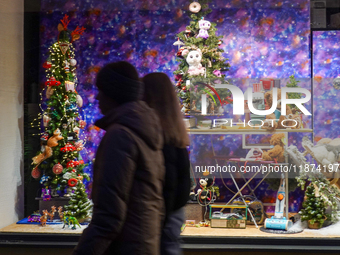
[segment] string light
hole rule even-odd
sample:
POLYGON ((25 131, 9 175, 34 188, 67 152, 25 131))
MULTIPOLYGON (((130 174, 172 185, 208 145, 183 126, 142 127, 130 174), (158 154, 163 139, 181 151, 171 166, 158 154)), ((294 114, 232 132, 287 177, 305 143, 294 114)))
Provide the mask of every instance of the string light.
MULTIPOLYGON (((59 43, 57 42, 48 48, 49 50, 50 59, 52 62, 51 67, 46 70, 45 71, 47 79, 51 79, 53 76, 57 81, 61 80, 61 84, 53 90, 53 93, 49 102, 44 102, 44 106, 40 103, 39 107, 41 111, 38 115, 38 117, 32 121, 31 126, 33 127, 36 122, 40 122, 38 126, 41 133, 39 135, 43 134, 41 127, 41 121, 45 114, 53 119, 53 126, 60 129, 66 119, 69 131, 72 131, 77 126, 76 118, 80 117, 77 113, 78 108, 75 104, 77 92, 73 91, 68 91, 64 92, 65 88, 64 80, 69 80, 74 82, 74 89, 78 88, 77 87, 78 78, 75 74, 76 67, 72 66, 69 68, 70 74, 66 73, 65 77, 62 73, 62 69, 69 64, 68 59, 75 58, 74 48, 72 44, 64 55, 59 48, 59 43), (68 104, 66 106, 67 99, 70 99, 72 107, 67 108, 68 104)), ((81 156, 79 150, 71 152, 67 152, 61 156, 61 164, 63 164, 70 158, 76 158, 81 156)), ((82 147, 87 143, 87 136, 84 138, 84 133, 79 130, 77 134, 77 139, 83 138, 82 147)), ((67 139, 63 139, 58 146, 58 148, 67 143, 67 139)), ((46 86, 40 94, 40 101, 43 102, 43 94, 46 90, 46 86)), ((44 129, 46 130, 51 126, 49 122, 44 129)), ((78 171, 83 173, 83 169, 78 171)), ((83 149, 87 149, 83 147, 83 149)))

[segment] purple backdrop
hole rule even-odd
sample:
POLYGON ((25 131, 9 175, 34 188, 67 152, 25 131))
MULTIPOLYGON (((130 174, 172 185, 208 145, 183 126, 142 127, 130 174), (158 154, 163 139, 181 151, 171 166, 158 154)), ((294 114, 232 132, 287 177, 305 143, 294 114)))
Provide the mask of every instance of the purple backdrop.
MULTIPOLYGON (((136 66, 141 76, 154 71, 166 72, 172 79, 172 72, 177 69, 175 55, 177 48, 172 45, 176 38, 177 33, 185 29, 190 20, 185 12, 190 1, 182 0, 165 0, 139 1, 125 0, 119 1, 89 0, 85 1, 77 0, 62 1, 52 0, 46 0, 41 2, 41 46, 40 50, 41 64, 46 60, 47 49, 56 39, 58 34, 57 25, 64 14, 70 15, 71 21, 68 28, 73 29, 78 25, 86 28, 84 35, 74 45, 76 49, 77 71, 79 82, 77 90, 84 100, 84 105, 80 113, 87 122, 87 128, 81 135, 87 138, 86 150, 82 154, 85 161, 91 162, 94 158, 96 149, 103 133, 93 126, 94 120, 101 116, 94 98, 97 92, 94 83, 97 72, 105 63, 121 60, 129 61, 136 66)), ((290 75, 294 74, 302 82, 298 85, 311 90, 309 42, 310 33, 309 26, 309 1, 304 0, 288 1, 270 0, 266 1, 256 0, 215 0, 210 6, 214 11, 205 18, 217 24, 217 35, 223 35, 223 48, 231 66, 230 71, 226 73, 228 78, 235 79, 242 89, 246 88, 245 78, 257 79, 269 77, 282 79, 281 83, 285 85, 290 75)), ((213 143, 217 154, 225 155, 230 153, 242 155, 247 152, 240 149, 241 142, 239 136, 228 136, 223 139, 213 135, 213 143)), ((210 136, 203 136, 197 135, 192 137, 191 156, 194 164, 197 157, 204 155, 205 163, 209 165, 211 153, 210 136)), ((272 201, 277 191, 267 190, 268 185, 264 182, 257 191, 258 197, 265 201, 272 201)), ((291 209, 297 211, 301 200, 301 192, 297 191, 291 194, 291 209)), ((217 184, 220 188, 222 200, 230 197, 230 193, 218 179, 217 184)), ((302 135, 290 135, 290 142, 298 145, 302 135)), ((40 82, 44 83, 45 77, 42 69, 40 82)), ((322 49, 318 47, 318 53, 322 56, 327 53, 321 53, 322 49)), ((322 76, 325 71, 320 67, 318 71, 322 76)), ((230 182, 226 180, 232 189, 236 190, 230 182)), ((91 172, 91 163, 87 171, 91 172)), ((329 35, 325 35, 325 42, 329 35)), ((321 127, 319 133, 324 132, 321 127)))

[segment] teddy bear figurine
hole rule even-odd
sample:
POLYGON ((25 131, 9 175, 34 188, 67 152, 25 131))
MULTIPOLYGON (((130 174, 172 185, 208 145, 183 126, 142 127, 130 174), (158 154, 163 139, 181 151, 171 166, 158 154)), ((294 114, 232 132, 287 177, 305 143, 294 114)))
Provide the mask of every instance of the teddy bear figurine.
POLYGON ((194 76, 200 75, 204 75, 205 73, 205 68, 201 66, 203 65, 201 63, 202 57, 202 53, 200 49, 195 49, 197 50, 192 50, 189 52, 188 50, 184 50, 182 53, 184 57, 186 54, 186 61, 188 64, 189 65, 188 74, 194 76))
POLYGON ((200 49, 195 49, 197 50, 191 50, 190 52, 187 50, 183 51, 183 55, 185 56, 186 54, 186 62, 187 62, 189 66, 188 70, 188 74, 194 76, 200 75, 204 75, 205 71, 205 70, 204 66, 203 68, 201 63, 202 57, 202 53, 200 49))
POLYGON ((287 123, 290 123, 291 129, 299 129, 303 128, 303 124, 302 120, 301 115, 297 114, 289 114, 285 116, 285 119, 288 120, 287 123))
POLYGON ((274 146, 273 148, 267 151, 263 152, 262 157, 263 160, 266 161, 275 161, 275 160, 279 163, 285 162, 284 149, 284 144, 282 140, 283 139, 285 135, 283 133, 279 133, 277 134, 273 134, 270 140, 270 144, 274 146))
MULTIPOLYGON (((289 121, 283 122, 281 122, 285 120, 287 115, 292 114, 291 108, 287 105, 286 106, 286 116, 282 115, 281 114, 281 89, 277 89, 277 105, 276 109, 273 113, 266 116, 266 120, 264 122, 263 128, 268 129, 266 130, 272 131, 276 129, 283 129, 287 128, 284 126, 292 126, 292 125, 289 121)), ((272 106, 273 102, 273 90, 266 92, 264 96, 266 103, 269 108, 269 110, 272 106)))
POLYGON ((208 21, 203 19, 198 22, 199 24, 199 35, 198 33, 197 38, 201 38, 206 39, 209 37, 208 30, 210 29, 211 25, 212 24, 208 21))

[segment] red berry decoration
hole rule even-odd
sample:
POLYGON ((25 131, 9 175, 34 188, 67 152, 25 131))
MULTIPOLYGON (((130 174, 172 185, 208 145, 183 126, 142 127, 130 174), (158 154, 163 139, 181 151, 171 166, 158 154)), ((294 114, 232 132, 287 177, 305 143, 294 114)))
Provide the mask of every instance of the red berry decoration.
POLYGON ((36 179, 37 179, 40 177, 40 173, 41 174, 39 169, 38 168, 34 168, 31 173, 32 177, 36 179))
POLYGON ((59 163, 57 164, 55 164, 52 169, 53 173, 57 175, 62 173, 63 169, 63 166, 59 163))
POLYGON ((67 163, 66 167, 68 168, 71 167, 75 167, 76 166, 75 161, 72 160, 68 162, 67 163))
POLYGON ((47 61, 43 63, 43 68, 48 69, 52 67, 52 63, 48 61, 47 61))
POLYGON ((72 178, 68 180, 68 186, 72 187, 76 186, 76 185, 78 181, 77 179, 73 178, 72 178))
POLYGON ((63 147, 59 149, 61 150, 59 151, 66 153, 64 152, 75 151, 76 150, 76 146, 75 148, 72 144, 68 143, 63 147))

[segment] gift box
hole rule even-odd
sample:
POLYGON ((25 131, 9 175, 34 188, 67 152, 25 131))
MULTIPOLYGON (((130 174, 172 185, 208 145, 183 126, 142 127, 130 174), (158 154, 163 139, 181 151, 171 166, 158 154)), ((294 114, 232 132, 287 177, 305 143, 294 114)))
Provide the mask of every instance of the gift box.
POLYGON ((211 223, 211 228, 233 228, 240 229, 238 228, 244 229, 246 228, 247 214, 248 206, 246 205, 210 205, 210 211, 209 216, 211 223), (212 214, 212 209, 216 208, 222 208, 224 209, 228 208, 231 210, 230 213, 224 213, 220 210, 216 211, 212 214))
POLYGON ((211 228, 228 228, 241 229, 245 229, 246 227, 246 220, 240 220, 234 219, 230 220, 220 219, 211 219, 211 228))

